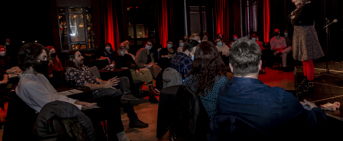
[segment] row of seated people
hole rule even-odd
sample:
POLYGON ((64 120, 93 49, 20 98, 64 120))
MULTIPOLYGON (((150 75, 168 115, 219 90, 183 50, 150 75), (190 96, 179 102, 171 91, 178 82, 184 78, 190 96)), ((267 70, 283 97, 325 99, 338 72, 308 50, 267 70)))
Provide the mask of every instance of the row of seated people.
MULTIPOLYGON (((198 97, 207 114, 209 121, 201 124, 208 124, 200 127, 208 127, 207 134, 199 134, 194 136, 202 136, 197 139, 218 140, 254 140, 258 139, 271 140, 310 139, 316 139, 316 136, 325 130, 326 114, 312 102, 306 100, 300 101, 292 94, 281 88, 277 87, 271 87, 258 80, 259 72, 262 66, 261 55, 261 49, 255 41, 245 37, 239 39, 231 44, 229 56, 229 66, 234 75, 232 79, 228 78, 226 75, 225 65, 220 56, 219 50, 210 42, 201 42, 194 52, 194 61, 192 61, 190 70, 187 74, 184 85, 192 90, 198 97)), ((179 136, 180 139, 184 138, 189 139, 189 136, 195 132, 183 134, 177 131, 180 130, 185 131, 190 130, 195 131, 197 118, 193 118, 195 121, 188 119, 179 120, 180 123, 175 123, 171 125, 171 130, 184 136, 179 136), (172 128, 181 124, 181 128, 172 128)), ((194 101, 191 105, 186 104, 176 105, 176 109, 185 109, 174 113, 176 118, 181 115, 196 116, 198 111, 188 111, 194 108, 194 101), (192 112, 192 114, 188 113, 184 111, 192 112)), ((171 90, 167 88, 166 92, 171 90)))
MULTIPOLYGON (((133 106, 136 100, 135 97, 130 96, 131 94, 130 86, 128 78, 124 76, 119 78, 115 77, 106 81, 97 78, 92 75, 87 66, 84 66, 83 57, 79 51, 69 51, 67 54, 68 60, 67 58, 65 75, 67 79, 74 79, 77 86, 88 86, 92 91, 92 98, 84 101, 81 101, 59 94, 49 81, 43 74, 48 68, 48 61, 49 56, 56 58, 54 49, 50 47, 48 52, 45 47, 40 44, 32 43, 24 45, 20 50, 18 55, 19 61, 18 65, 22 71, 19 75, 19 82, 15 89, 15 93, 22 100, 38 114, 43 107, 48 103, 55 101, 62 101, 73 104, 87 116, 91 120, 95 130, 96 140, 107 140, 100 123, 103 118, 107 119, 108 131, 108 140, 121 140, 125 141, 129 140, 125 134, 122 122, 121 120, 120 107, 123 107, 127 114, 130 120, 129 126, 132 128, 145 128, 149 125, 139 120, 137 115, 134 110, 133 106)), ((10 124, 5 123, 4 138, 11 139, 15 138, 17 133, 8 133, 6 129, 11 128, 10 124)), ((55 68, 61 68, 60 66, 55 68)))

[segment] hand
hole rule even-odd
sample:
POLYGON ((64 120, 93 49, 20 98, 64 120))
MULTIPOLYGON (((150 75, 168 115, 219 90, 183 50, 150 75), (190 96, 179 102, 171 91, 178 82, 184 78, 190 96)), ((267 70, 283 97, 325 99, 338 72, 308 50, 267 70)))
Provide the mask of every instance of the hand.
POLYGON ((83 104, 81 110, 85 110, 97 108, 101 108, 98 106, 97 107, 97 103, 93 103, 83 102, 83 104))
POLYGON ((50 74, 49 77, 52 78, 53 76, 53 74, 50 74))
POLYGON ((292 11, 291 15, 294 15, 294 11, 292 11))
POLYGON ((305 101, 300 101, 300 102, 303 106, 308 105, 311 109, 317 107, 315 104, 315 103, 309 101, 305 99, 303 100, 305 101))
POLYGON ((110 79, 104 84, 104 88, 112 88, 112 86, 117 86, 119 81, 119 78, 115 77, 111 79, 110 79))
POLYGON ((157 50, 158 52, 161 51, 162 48, 158 48, 157 50))
POLYGON ((4 80, 0 81, 0 84, 7 84, 9 80, 8 79, 8 75, 6 74, 3 75, 3 79, 4 80))
POLYGON ((138 69, 135 71, 137 75, 138 73, 139 75, 139 70, 138 69))

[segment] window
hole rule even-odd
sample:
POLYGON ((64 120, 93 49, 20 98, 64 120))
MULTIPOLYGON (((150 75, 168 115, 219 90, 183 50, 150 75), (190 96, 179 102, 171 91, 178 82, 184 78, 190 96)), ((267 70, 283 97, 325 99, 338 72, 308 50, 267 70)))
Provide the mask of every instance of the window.
POLYGON ((207 32, 206 14, 206 11, 205 6, 189 6, 189 13, 190 31, 192 33, 196 33, 201 34, 199 33, 207 32))
POLYGON ((91 8, 89 7, 61 7, 59 8, 58 9, 58 14, 59 20, 58 20, 60 27, 60 32, 61 50, 87 49, 94 48, 94 38, 93 23, 92 19, 91 8))
POLYGON ((153 6, 147 6, 141 5, 139 6, 130 6, 125 9, 127 9, 128 27, 128 37, 130 45, 139 46, 143 45, 143 44, 146 39, 150 39, 154 42, 156 37, 155 34, 155 28, 156 24, 155 19, 154 10, 153 6))

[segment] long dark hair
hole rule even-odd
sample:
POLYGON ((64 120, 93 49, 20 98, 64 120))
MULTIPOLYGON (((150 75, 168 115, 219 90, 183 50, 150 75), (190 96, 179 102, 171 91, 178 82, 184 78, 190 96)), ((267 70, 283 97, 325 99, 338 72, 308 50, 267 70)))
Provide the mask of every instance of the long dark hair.
POLYGON ((212 91, 213 86, 215 82, 217 76, 225 75, 226 74, 225 65, 218 50, 217 49, 211 42, 205 41, 201 43, 200 44, 194 55, 194 60, 192 63, 192 70, 188 73, 187 77, 188 76, 192 75, 192 78, 187 80, 186 84, 195 86, 194 87, 195 92, 197 95, 201 95, 205 97, 207 95, 206 91, 212 91))

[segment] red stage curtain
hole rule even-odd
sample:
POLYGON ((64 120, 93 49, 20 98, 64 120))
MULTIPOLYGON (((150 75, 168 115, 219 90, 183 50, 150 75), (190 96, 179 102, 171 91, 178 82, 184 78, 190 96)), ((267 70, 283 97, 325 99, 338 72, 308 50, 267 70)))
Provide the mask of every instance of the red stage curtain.
POLYGON ((269 43, 270 31, 270 13, 269 0, 263 0, 263 31, 264 41, 265 43, 269 43))
POLYGON ((104 12, 103 13, 103 19, 105 38, 105 42, 107 43, 111 43, 113 51, 114 49, 115 51, 117 46, 118 47, 120 43, 119 29, 118 22, 117 13, 115 9, 115 0, 103 0, 102 4, 103 4, 104 7, 106 7, 104 12))
POLYGON ((161 0, 160 3, 161 4, 159 10, 157 14, 158 14, 158 20, 159 36, 160 42, 163 48, 165 48, 167 46, 168 36, 168 5, 167 0, 161 0))
POLYGON ((214 1, 215 9, 215 14, 216 26, 216 30, 217 34, 222 33, 223 37, 223 39, 228 39, 230 38, 229 31, 229 1, 227 0, 216 0, 214 1))

